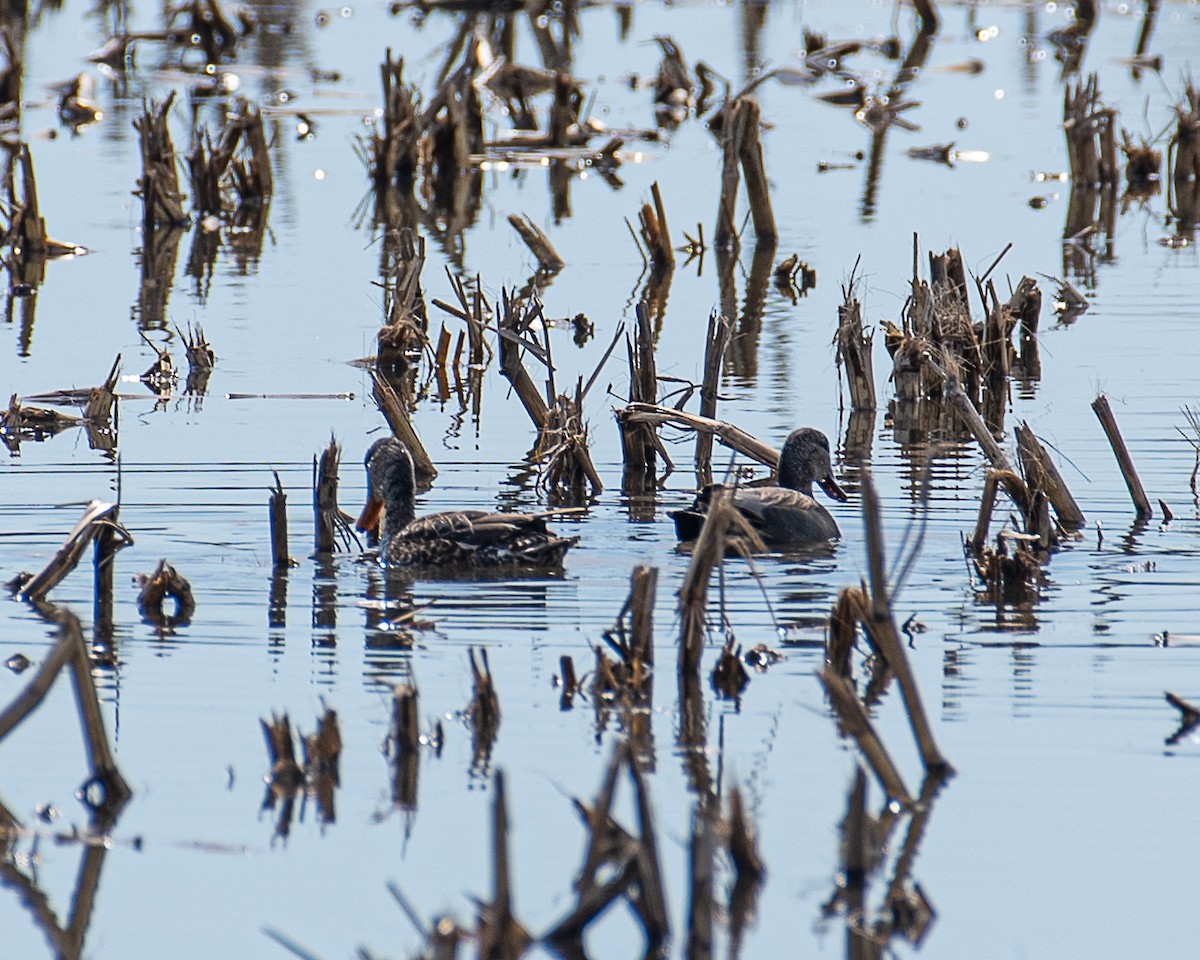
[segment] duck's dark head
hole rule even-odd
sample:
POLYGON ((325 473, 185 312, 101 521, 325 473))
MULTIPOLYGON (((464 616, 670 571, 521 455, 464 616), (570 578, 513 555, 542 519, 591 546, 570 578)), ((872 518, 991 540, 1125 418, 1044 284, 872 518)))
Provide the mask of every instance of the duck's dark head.
POLYGON ((823 433, 815 428, 805 427, 793 431, 784 443, 778 466, 778 484, 811 496, 812 484, 815 480, 831 498, 845 503, 849 498, 833 477, 829 441, 823 433))
POLYGON ((406 445, 395 437, 387 437, 376 441, 369 449, 364 459, 367 476, 367 501, 356 525, 360 531, 374 530, 378 527, 381 513, 386 509, 385 522, 396 530, 409 523, 415 518, 415 481, 412 457, 406 445))

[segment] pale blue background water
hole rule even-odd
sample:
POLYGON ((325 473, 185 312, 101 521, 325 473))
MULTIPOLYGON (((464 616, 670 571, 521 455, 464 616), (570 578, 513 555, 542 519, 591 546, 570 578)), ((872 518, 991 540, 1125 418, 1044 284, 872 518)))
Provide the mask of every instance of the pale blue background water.
MULTIPOLYGON (((410 653, 370 649, 365 598, 380 574, 341 557, 329 582, 308 561, 310 461, 334 432, 343 443, 342 503, 354 511, 363 492, 360 456, 382 425, 354 359, 370 352, 380 318, 377 245, 352 222, 367 181, 350 145, 378 100, 378 62, 390 44, 427 95, 454 18, 393 16, 375 2, 317 29, 313 4, 294 8, 283 69, 253 70, 263 46, 248 41, 237 64, 245 94, 293 89, 299 107, 347 106, 345 116, 319 116, 316 140, 297 143, 286 115, 274 120, 276 189, 261 261, 247 272, 223 249, 205 301, 182 271, 192 236, 184 236, 168 313, 175 323, 202 322, 220 358, 203 402, 177 397, 158 410, 138 383, 124 385, 118 465, 108 462, 73 431, 0 462, 0 574, 41 567, 90 497, 120 498, 135 545, 118 556, 117 669, 98 674, 122 769, 136 791, 114 834, 145 839, 141 853, 119 846, 107 856, 85 949, 88 956, 284 955, 258 931, 276 926, 325 957, 347 956, 361 942, 388 956, 411 952, 417 942, 384 888, 394 878, 422 910, 469 912, 464 893, 486 891, 488 782, 471 773, 469 732, 449 718, 444 755, 422 758, 419 809, 411 821, 389 810, 388 689, 411 669, 429 719, 458 711, 470 697, 467 646, 487 644, 505 714, 492 761, 507 770, 518 915, 537 932, 566 912, 583 836, 565 795, 594 791, 615 733, 596 738, 590 709, 560 713, 552 680, 563 652, 582 664, 621 606, 634 562, 659 565, 654 794, 676 930, 684 920, 687 824, 692 802, 674 744, 673 602, 687 559, 675 554, 667 511, 690 498, 690 472, 669 479, 653 523, 631 523, 620 495, 620 447, 603 386, 624 393, 625 371, 613 361, 588 399, 593 451, 608 489, 583 517, 557 525, 584 538, 560 580, 414 584, 435 625, 410 653), (310 810, 283 845, 258 811, 267 764, 257 720, 275 708, 309 730, 323 698, 338 710, 345 744, 336 823, 321 829, 310 810), (199 607, 193 624, 165 642, 138 620, 130 578, 167 556, 192 583, 199 607), (292 553, 286 628, 270 629, 266 497, 274 467, 290 493, 292 553), (354 393, 356 400, 225 400, 226 393, 354 393), (317 590, 334 595, 336 646, 312 620, 317 590), (343 82, 314 90, 309 68, 341 70, 343 82)), ((1197 632, 1197 515, 1188 486, 1193 451, 1174 429, 1196 394, 1197 252, 1162 248, 1163 197, 1120 217, 1114 263, 1099 266, 1090 311, 1067 329, 1042 314, 1043 383, 1012 409, 1072 460, 1066 476, 1090 521, 1105 528, 1055 555, 1033 628, 997 629, 995 609, 973 600, 958 538, 972 526, 983 475, 979 453, 955 447, 937 462, 928 540, 897 613, 926 623, 911 656, 942 747, 960 772, 939 799, 914 872, 940 914, 921 951, 926 957, 1131 956, 1190 947, 1188 882, 1200 853, 1191 827, 1197 743, 1163 749, 1176 718, 1162 690, 1200 698, 1200 661, 1194 647, 1156 647, 1153 634, 1197 632), (1133 516, 1106 442, 1088 407, 1098 390, 1108 393, 1152 498, 1167 498, 1177 518, 1123 541, 1133 516)), ((1059 273, 1068 184, 1033 184, 1030 172, 1065 168, 1058 63, 1026 60, 1026 24, 1040 37, 1064 23, 1061 9, 948 6, 924 75, 910 86, 919 133, 891 130, 873 215, 862 217, 865 167, 816 174, 818 161, 843 162, 870 145, 866 130, 801 87, 762 86, 766 160, 782 242, 818 271, 818 287, 796 305, 768 291, 755 376, 728 380, 721 414, 774 443, 801 422, 841 435, 831 341, 842 284, 861 253, 865 319, 897 318, 909 277, 913 231, 927 250, 957 244, 978 273, 1011 241, 1000 274, 1059 273), (952 140, 991 159, 951 169, 907 158, 907 148, 952 140), (986 64, 979 76, 936 70, 972 56, 986 64), (981 44, 974 31, 992 24, 999 35, 981 44), (1058 191, 1043 211, 1026 201, 1058 191)), ((130 313, 138 292, 137 139, 130 125, 143 93, 161 95, 181 78, 156 72, 160 52, 142 44, 126 101, 98 80, 107 120, 77 138, 33 139, 41 203, 51 235, 92 248, 89 257, 49 265, 27 358, 14 324, 0 332, 0 385, 20 394, 99 383, 118 352, 134 374, 154 359, 130 313)), ((710 702, 710 745, 750 796, 770 873, 746 956, 842 952, 840 923, 819 920, 837 868, 836 837, 855 756, 837 737, 815 678, 820 647, 796 646, 734 706, 710 702)), ((660 181, 674 233, 714 225, 720 154, 702 125, 692 120, 620 170, 620 192, 595 177, 571 183, 572 218, 553 224, 545 173, 488 174, 481 216, 466 234, 464 264, 493 295, 528 278, 532 260, 504 219, 521 211, 546 228, 568 265, 544 294, 549 317, 587 312, 598 332, 582 351, 555 332, 560 384, 592 369, 641 288, 641 261, 624 224, 660 181)), ((630 39, 621 44, 612 7, 583 9, 574 71, 596 91, 595 112, 613 126, 652 126, 650 93, 629 89, 627 74, 652 75, 660 32, 737 82, 748 70, 742 5, 636 5, 630 39)), ((493 366, 478 427, 427 399, 414 419, 442 473, 422 507, 542 505, 536 493, 507 485, 534 435, 493 366)), ((1167 67, 1136 82, 1116 59, 1133 51, 1141 11, 1105 7, 1084 66, 1100 73, 1102 94, 1133 132, 1162 130, 1200 37, 1197 4, 1165 3, 1151 45, 1167 67)), ((71 794, 85 773, 68 685, 60 684, 40 711, 0 747, 0 798, 28 821, 37 803, 55 802, 68 823, 86 820, 71 794)), ((759 563, 775 612, 809 642, 839 587, 856 582, 865 567, 857 499, 831 507, 846 535, 830 559, 759 563)), ((890 4, 768 4, 755 63, 794 64, 804 25, 837 38, 883 36, 893 28, 890 4)), ((658 349, 661 374, 699 376, 703 325, 718 296, 712 259, 676 272, 658 349)), ((97 21, 73 6, 44 16, 28 36, 26 99, 79 70, 104 37, 97 21)), ((871 459, 892 544, 912 514, 915 465, 893 439, 879 410, 871 459)), ((727 610, 741 643, 778 642, 758 586, 733 564, 727 610)), ((12 890, 0 889, 0 958, 44 956, 49 949, 12 890)), ((38 877, 56 911, 67 911, 81 851, 43 842, 38 877)), ((3 604, 0 656, 44 654, 47 631, 21 604, 3 604)), ((920 767, 894 692, 875 716, 914 790, 920 767)), ((594 941, 603 955, 633 953, 640 940, 615 912, 594 941)), ((91 575, 79 570, 52 596, 90 616, 91 575)), ((26 136, 57 126, 49 95, 25 113, 26 136)), ((428 296, 450 297, 435 244, 423 278, 428 296)), ((886 83, 897 64, 863 53, 851 65, 886 83)), ((889 395, 887 355, 875 344, 881 403, 889 395)), ((7 702, 25 681, 2 671, 0 701, 7 702)), ((133 26, 156 27, 157 11, 134 9, 133 26)), ((518 50, 528 62, 537 55, 523 26, 518 50)))

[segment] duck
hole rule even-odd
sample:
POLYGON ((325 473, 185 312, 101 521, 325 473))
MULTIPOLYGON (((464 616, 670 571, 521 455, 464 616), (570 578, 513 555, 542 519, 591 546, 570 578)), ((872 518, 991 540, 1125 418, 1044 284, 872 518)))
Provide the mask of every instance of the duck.
MULTIPOLYGON (((732 503, 766 543, 773 546, 796 546, 817 544, 840 538, 840 530, 827 509, 812 497, 812 484, 815 480, 831 498, 844 503, 850 498, 833 477, 828 438, 819 429, 802 427, 789 434, 783 446, 778 463, 778 484, 773 486, 739 487, 733 491, 732 503)), ((678 539, 687 542, 698 538, 705 519, 713 491, 722 485, 710 485, 701 490, 690 508, 672 513, 678 539)))
POLYGON ((559 537, 547 529, 545 515, 467 510, 438 512, 417 518, 415 514, 415 475, 412 454, 403 442, 391 436, 373 442, 364 459, 367 477, 367 501, 357 522, 359 531, 376 531, 379 535, 379 557, 389 567, 489 568, 512 567, 527 569, 552 569, 560 566, 567 551, 578 542, 579 537, 559 537))

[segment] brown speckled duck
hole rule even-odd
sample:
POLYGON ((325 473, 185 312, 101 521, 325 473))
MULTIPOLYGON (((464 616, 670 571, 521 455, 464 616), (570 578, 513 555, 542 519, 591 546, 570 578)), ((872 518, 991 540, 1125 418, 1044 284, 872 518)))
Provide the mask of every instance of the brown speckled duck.
POLYGON ((390 566, 464 568, 487 568, 504 567, 552 569, 561 565, 565 552, 578 541, 578 537, 561 538, 547 530, 544 516, 471 510, 441 512, 415 518, 415 481, 412 457, 405 444, 391 437, 378 440, 370 447, 365 458, 368 498, 357 524, 359 530, 375 530, 383 513, 379 550, 381 559, 390 566))
MULTIPOLYGON (((767 544, 773 546, 796 546, 821 543, 841 537, 838 526, 826 508, 812 497, 812 484, 815 480, 831 498, 844 502, 849 498, 833 478, 828 438, 817 429, 805 427, 793 431, 785 441, 778 464, 778 486, 741 487, 734 491, 732 502, 767 544)), ((691 508, 673 513, 678 538, 684 542, 698 537, 706 515, 713 487, 709 486, 699 493, 691 508)))

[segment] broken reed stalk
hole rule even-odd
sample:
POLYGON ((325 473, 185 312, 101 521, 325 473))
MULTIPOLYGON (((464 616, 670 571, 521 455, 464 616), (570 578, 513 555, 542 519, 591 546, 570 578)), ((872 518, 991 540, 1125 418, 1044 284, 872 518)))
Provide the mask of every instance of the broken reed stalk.
POLYGON ((526 215, 509 214, 508 221, 538 260, 539 271, 546 274, 552 274, 560 272, 566 263, 557 252, 546 234, 526 215))
POLYGON ((861 587, 844 587, 840 591, 829 618, 827 630, 825 658, 826 668, 839 676, 849 679, 853 677, 851 657, 857 635, 860 612, 869 608, 869 602, 861 587))
MULTIPOLYGON (((632 337, 626 336, 630 385, 629 389, 630 401, 653 404, 657 399, 657 374, 653 338, 648 307, 644 301, 639 301, 635 307, 636 320, 632 337)), ((631 471, 652 476, 655 470, 660 443, 653 426, 642 423, 623 423, 620 418, 624 468, 627 473, 631 471)))
POLYGON ((120 536, 115 525, 102 524, 94 537, 93 561, 94 575, 94 629, 98 642, 111 643, 113 627, 113 590, 116 552, 133 542, 122 530, 120 536))
POLYGON ((1018 445, 1018 455, 1026 481, 1032 491, 1042 491, 1053 507, 1060 523, 1066 528, 1074 530, 1085 525, 1085 517, 1066 485, 1057 467, 1043 446, 1026 422, 1022 422, 1016 429, 1018 445))
POLYGON ((406 445, 412 455, 415 474, 418 484, 427 488, 437 476, 438 472, 416 432, 406 407, 393 387, 378 371, 371 369, 369 373, 372 381, 372 396, 391 429, 394 436, 406 445))
POLYGON ((620 424, 645 423, 655 426, 670 424, 713 434, 723 445, 756 461, 774 470, 779 461, 779 451, 730 423, 651 403, 632 403, 614 412, 620 424))
POLYGON ((273 568, 278 572, 295 565, 295 561, 288 554, 287 512, 286 507, 287 498, 277 471, 273 471, 275 485, 271 490, 269 501, 269 513, 273 568))
POLYGON ((1143 486, 1139 478, 1131 456, 1124 442, 1106 396, 1100 394, 1091 406, 1100 422, 1118 462, 1122 475, 1136 510, 1138 519, 1144 520, 1153 516, 1153 511, 1143 486))
POLYGON ((943 388, 943 395, 962 422, 977 440, 984 454, 996 469, 1016 474, 1014 466, 991 432, 960 384, 956 376, 947 375, 943 388))
MULTIPOLYGON (((726 349, 732 336, 733 324, 728 317, 714 309, 710 314, 707 328, 703 378, 700 390, 699 414, 703 417, 711 419, 715 417, 718 398, 718 384, 726 349)), ((696 439, 695 468, 702 485, 712 482, 711 456, 712 452, 712 434, 706 431, 697 431, 696 439)))
POLYGON ((861 303, 853 294, 854 280, 843 289, 843 302, 838 309, 839 322, 836 336, 837 350, 837 362, 845 366, 852 410, 875 410, 877 405, 872 356, 873 334, 866 334, 863 329, 861 303))
POLYGON ((545 399, 525 368, 521 356, 523 349, 531 349, 537 354, 545 353, 538 345, 525 338, 533 321, 541 318, 540 304, 533 301, 522 306, 518 301, 515 293, 502 290, 501 296, 502 310, 498 325, 500 361, 501 372, 509 381, 530 418, 539 432, 544 431, 548 417, 548 409, 545 399))
POLYGON ((981 497, 980 507, 975 526, 969 545, 973 553, 979 554, 988 543, 990 525, 995 503, 998 486, 998 479, 1000 472, 995 470, 987 470, 985 477, 985 482, 981 497))
POLYGON ((106 527, 121 533, 128 542, 132 544, 132 537, 118 524, 119 505, 94 500, 89 503, 83 515, 43 570, 20 585, 19 597, 35 603, 44 599, 47 593, 66 577, 77 565, 88 544, 106 527))
POLYGON ((943 776, 953 773, 953 768, 941 754, 936 744, 904 646, 900 639, 892 611, 886 576, 882 526, 878 497, 869 471, 863 471, 861 487, 862 503, 868 558, 868 570, 871 598, 870 618, 864 623, 869 637, 896 674, 913 734, 927 772, 943 776))
POLYGON ((331 435, 330 445, 321 454, 319 460, 315 457, 313 463, 313 495, 315 535, 315 550, 317 554, 329 554, 336 550, 336 535, 341 517, 337 502, 338 470, 341 447, 331 435))
POLYGON ((632 657, 652 668, 654 663, 653 614, 658 574, 658 568, 639 564, 632 570, 630 595, 627 601, 631 625, 631 639, 630 644, 632 657))
POLYGON ((638 214, 641 236, 655 271, 661 274, 673 271, 675 264, 674 250, 671 243, 664 205, 657 180, 651 187, 653 205, 647 203, 643 204, 638 214))
POLYGON ((725 556, 726 545, 732 534, 745 539, 752 551, 765 549, 760 538, 742 515, 732 504, 733 490, 722 486, 712 489, 707 513, 699 536, 694 546, 690 563, 679 592, 678 606, 681 622, 678 657, 678 669, 680 677, 698 678, 701 658, 705 642, 708 588, 712 570, 720 566, 725 556))
POLYGON ((899 772, 874 728, 850 681, 833 673, 827 668, 816 673, 824 687, 843 730, 855 739, 861 752, 890 799, 904 806, 911 805, 912 799, 899 772))

